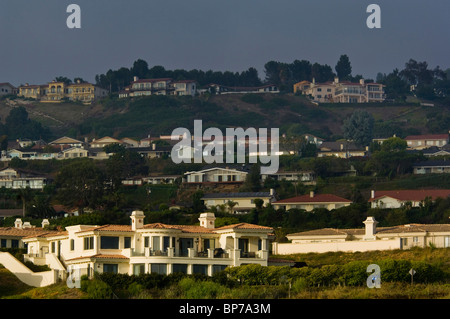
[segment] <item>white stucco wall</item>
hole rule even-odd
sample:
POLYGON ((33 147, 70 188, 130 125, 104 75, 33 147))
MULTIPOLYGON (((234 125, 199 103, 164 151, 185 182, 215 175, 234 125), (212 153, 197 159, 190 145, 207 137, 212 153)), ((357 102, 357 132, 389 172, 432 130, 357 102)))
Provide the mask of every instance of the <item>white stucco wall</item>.
POLYGON ((276 255, 282 255, 302 253, 319 253, 343 251, 346 252, 354 252, 358 251, 362 252, 367 251, 400 249, 400 238, 392 240, 362 241, 333 242, 319 243, 305 243, 301 244, 285 243, 278 243, 276 242, 272 243, 272 253, 276 255))

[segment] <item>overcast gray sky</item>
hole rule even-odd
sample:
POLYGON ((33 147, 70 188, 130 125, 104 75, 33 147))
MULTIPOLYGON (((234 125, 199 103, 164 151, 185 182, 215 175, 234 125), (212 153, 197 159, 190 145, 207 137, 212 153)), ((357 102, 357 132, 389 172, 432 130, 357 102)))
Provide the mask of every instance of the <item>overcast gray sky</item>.
POLYGON ((353 75, 360 74, 367 78, 374 78, 378 72, 389 73, 395 68, 401 69, 410 58, 420 61, 427 61, 432 68, 439 66, 443 69, 450 68, 450 0, 370 0, 183 0, 69 0, 1 0, 0 19, 0 82, 40 84, 49 82, 57 76, 80 77, 93 83, 96 74, 104 73, 109 69, 132 66, 134 61, 142 57, 150 66, 161 65, 168 69, 193 69, 225 71, 242 71, 254 66, 259 72, 259 77, 264 78, 264 64, 271 60, 290 63, 296 59, 327 64, 334 67, 341 54, 348 54, 352 65, 353 75), (381 6, 381 29, 369 29, 366 25, 366 8, 371 2, 381 6), (73 2, 81 7, 81 29, 68 29, 66 25, 66 8, 73 2))

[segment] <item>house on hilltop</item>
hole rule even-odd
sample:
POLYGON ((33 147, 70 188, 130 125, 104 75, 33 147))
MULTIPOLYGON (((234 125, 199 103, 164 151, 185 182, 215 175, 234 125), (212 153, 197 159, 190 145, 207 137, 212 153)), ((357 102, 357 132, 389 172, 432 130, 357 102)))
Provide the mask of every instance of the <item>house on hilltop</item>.
POLYGON ((241 213, 249 213, 252 209, 256 207, 255 200, 257 199, 261 199, 264 206, 271 203, 275 200, 275 192, 272 188, 269 192, 244 192, 222 193, 210 193, 206 194, 200 199, 204 201, 205 206, 209 209, 218 205, 225 205, 229 202, 232 202, 236 205, 231 208, 231 212, 236 214, 241 213))
POLYGON ((0 96, 16 94, 17 90, 14 86, 7 82, 3 82, 5 83, 0 83, 0 96))
POLYGON ((428 134, 426 135, 411 135, 406 137, 405 139, 407 143, 407 147, 410 149, 420 150, 428 148, 433 146, 442 147, 449 144, 449 134, 428 134))
POLYGON ((399 208, 407 204, 412 206, 410 207, 418 207, 422 203, 428 198, 434 201, 438 198, 442 198, 444 199, 450 196, 450 189, 432 189, 430 190, 401 190, 371 191, 371 197, 369 200, 372 208, 399 208))
POLYGON ((184 179, 186 183, 242 183, 244 182, 249 171, 246 167, 234 167, 228 166, 226 167, 216 167, 206 168, 202 170, 196 171, 192 171, 184 173, 184 179))
POLYGON ((294 209, 302 209, 307 211, 311 211, 317 208, 324 208, 329 210, 336 209, 350 205, 353 201, 331 194, 316 194, 311 190, 310 194, 302 195, 290 198, 279 200, 272 203, 275 209, 283 209, 287 210, 294 209))

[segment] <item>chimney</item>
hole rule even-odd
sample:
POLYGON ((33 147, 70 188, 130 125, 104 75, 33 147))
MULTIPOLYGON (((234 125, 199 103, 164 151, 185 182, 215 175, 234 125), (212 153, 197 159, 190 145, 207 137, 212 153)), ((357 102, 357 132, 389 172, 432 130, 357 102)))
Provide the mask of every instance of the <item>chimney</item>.
POLYGON ((339 78, 337 77, 334 78, 334 83, 337 84, 339 83, 339 78))
POLYGON ((360 79, 359 81, 361 85, 364 85, 365 84, 365 80, 364 79, 360 79))
POLYGON ((270 196, 274 196, 275 195, 275 191, 272 187, 270 190, 270 196))
POLYGON ((24 222, 23 225, 22 229, 23 228, 24 229, 29 228, 33 228, 33 226, 29 223, 31 222, 24 222))
POLYGON ((135 83, 137 81, 140 79, 136 76, 135 75, 133 79, 135 83))
POLYGON ((214 213, 202 213, 198 219, 200 222, 200 226, 209 229, 214 229, 215 227, 215 218, 216 220, 214 213))
POLYGON ((144 220, 145 216, 143 211, 133 211, 130 217, 132 221, 132 230, 134 231, 138 229, 142 229, 144 224, 144 220))
POLYGON ((314 194, 315 196, 314 192, 315 191, 310 191, 310 198, 314 198, 314 194))
POLYGON ((42 228, 46 228, 44 227, 50 225, 49 221, 47 220, 49 219, 43 219, 42 224, 41 222, 42 228))
POLYGON ((19 218, 17 218, 14 223, 15 228, 22 229, 23 225, 23 223, 21 219, 19 218))
POLYGON ((374 240, 377 238, 375 237, 376 231, 376 226, 378 223, 375 219, 374 217, 370 216, 363 222, 365 225, 365 234, 363 238, 365 240, 374 240))
POLYGON ((312 84, 315 84, 315 78, 312 79, 312 84))
POLYGON ((375 197, 375 190, 371 190, 371 199, 374 199, 375 197))
POLYGON ((156 150, 156 144, 154 143, 152 143, 152 150, 156 150))
POLYGON ((340 146, 340 147, 341 152, 344 148, 344 144, 341 143, 340 146))

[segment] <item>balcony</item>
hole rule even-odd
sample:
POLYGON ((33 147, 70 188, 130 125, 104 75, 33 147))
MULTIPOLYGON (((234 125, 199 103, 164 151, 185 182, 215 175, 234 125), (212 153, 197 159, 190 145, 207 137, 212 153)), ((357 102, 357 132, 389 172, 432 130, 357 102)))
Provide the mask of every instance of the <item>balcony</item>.
POLYGON ((136 257, 159 258, 163 257, 168 258, 208 259, 268 259, 268 253, 266 250, 250 251, 242 251, 239 249, 229 249, 225 250, 221 248, 209 249, 202 251, 198 251, 192 247, 184 251, 174 250, 176 249, 170 247, 165 250, 154 250, 147 248, 142 252, 135 251, 134 249, 124 249, 123 254, 128 257, 136 257))

